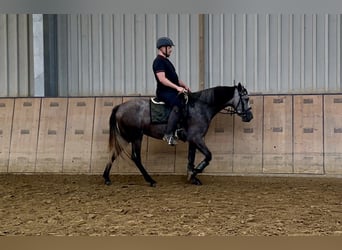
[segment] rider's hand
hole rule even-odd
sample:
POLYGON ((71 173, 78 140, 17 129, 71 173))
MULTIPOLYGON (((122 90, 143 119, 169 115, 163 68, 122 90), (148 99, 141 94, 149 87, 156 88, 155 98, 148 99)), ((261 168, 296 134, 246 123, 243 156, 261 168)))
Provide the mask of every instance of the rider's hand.
POLYGON ((180 86, 177 86, 176 91, 177 89, 178 93, 185 93, 187 90, 184 88, 180 86))

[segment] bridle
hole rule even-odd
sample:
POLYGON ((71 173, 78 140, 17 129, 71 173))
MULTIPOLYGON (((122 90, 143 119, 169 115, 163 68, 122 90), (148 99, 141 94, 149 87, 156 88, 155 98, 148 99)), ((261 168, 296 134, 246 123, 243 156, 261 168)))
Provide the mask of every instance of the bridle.
POLYGON ((240 116, 246 116, 247 112, 251 110, 252 108, 250 107, 246 109, 243 101, 242 100, 244 97, 248 95, 248 93, 246 89, 244 88, 242 88, 242 91, 239 91, 239 101, 235 107, 231 105, 227 106, 222 110, 219 112, 223 114, 228 114, 232 115, 237 114, 240 116), (242 108, 242 112, 238 112, 237 108, 241 103, 242 108))

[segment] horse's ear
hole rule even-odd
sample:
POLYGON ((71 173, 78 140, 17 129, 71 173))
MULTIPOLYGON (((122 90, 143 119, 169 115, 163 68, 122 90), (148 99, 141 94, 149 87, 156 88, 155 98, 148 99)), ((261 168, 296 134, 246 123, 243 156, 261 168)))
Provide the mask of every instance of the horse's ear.
POLYGON ((241 91, 242 89, 241 81, 240 83, 239 81, 237 88, 238 86, 238 90, 241 91))

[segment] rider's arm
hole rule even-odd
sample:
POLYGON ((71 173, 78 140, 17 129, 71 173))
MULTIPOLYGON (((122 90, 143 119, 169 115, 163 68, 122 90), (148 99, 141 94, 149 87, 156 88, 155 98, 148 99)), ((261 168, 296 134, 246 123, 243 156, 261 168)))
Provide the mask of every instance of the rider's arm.
POLYGON ((157 76, 159 80, 163 85, 167 86, 176 90, 180 93, 184 92, 185 89, 186 91, 186 88, 182 86, 179 86, 173 83, 168 79, 166 78, 165 74, 166 73, 161 71, 161 72, 156 73, 157 76))

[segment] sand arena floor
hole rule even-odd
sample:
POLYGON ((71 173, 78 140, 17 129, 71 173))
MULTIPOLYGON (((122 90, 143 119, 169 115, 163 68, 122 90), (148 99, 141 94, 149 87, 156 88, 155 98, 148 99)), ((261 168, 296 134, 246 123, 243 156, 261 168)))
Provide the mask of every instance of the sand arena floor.
POLYGON ((194 186, 186 183, 186 176, 152 176, 157 182, 157 187, 153 188, 143 181, 142 176, 110 176, 113 182, 112 186, 104 186, 102 176, 74 175, 15 175, 1 174, 0 179, 0 236, 17 235, 80 235, 85 236, 106 235, 175 235, 218 236, 241 235, 337 235, 342 236, 342 179, 294 177, 240 177, 198 176, 203 181, 203 186, 194 186))

